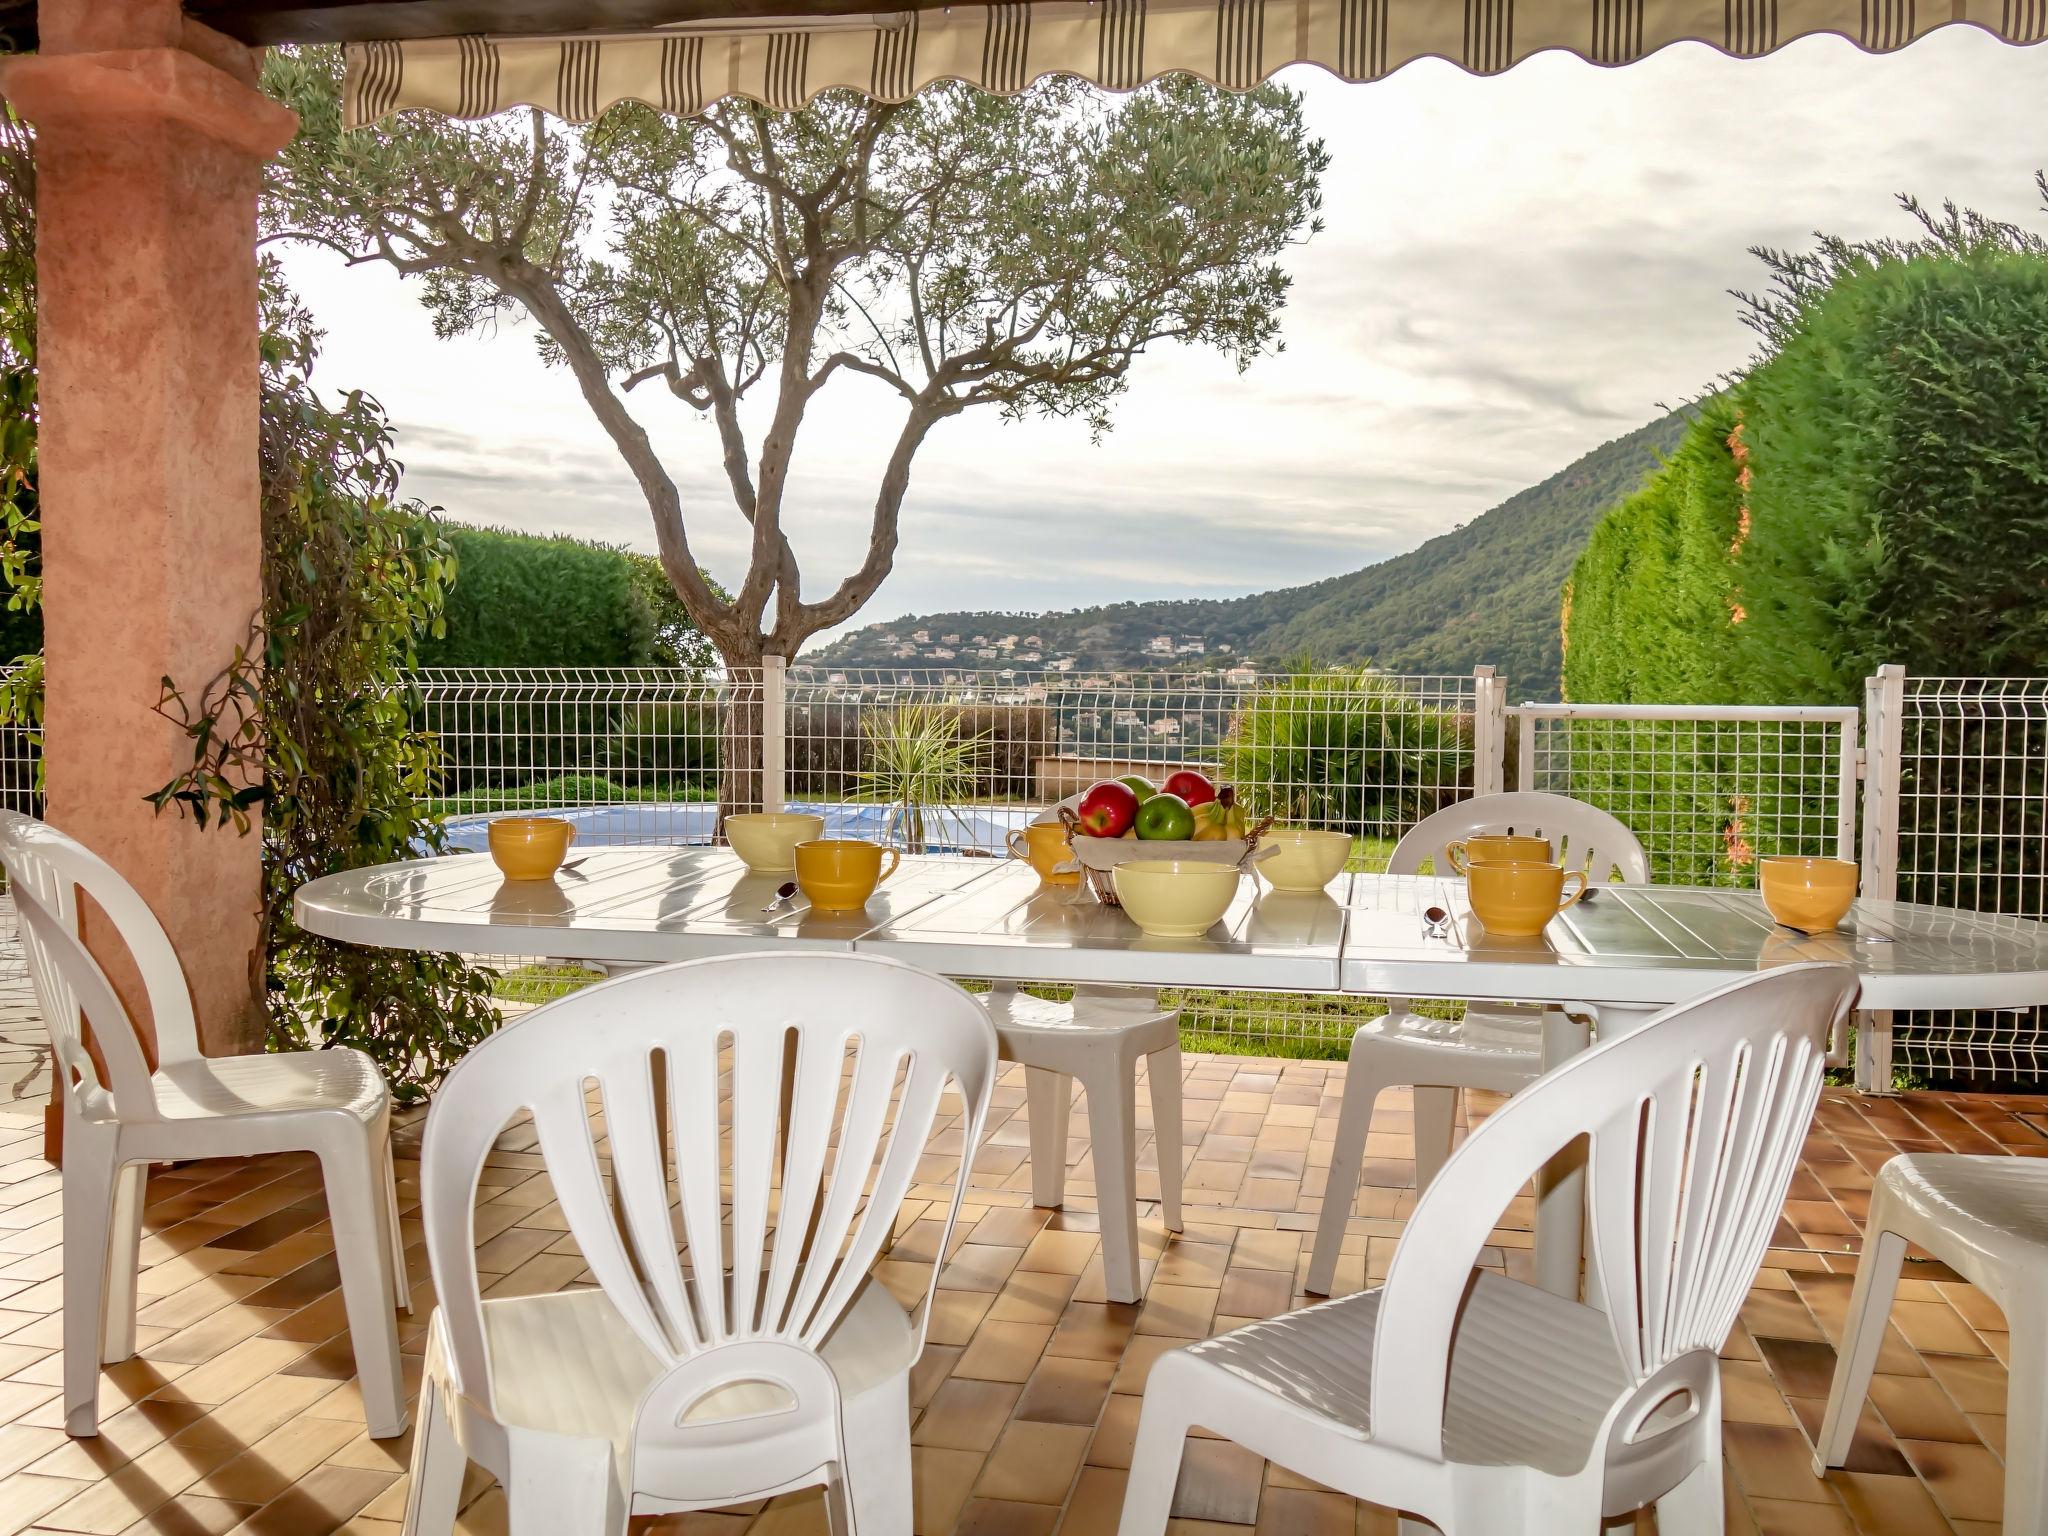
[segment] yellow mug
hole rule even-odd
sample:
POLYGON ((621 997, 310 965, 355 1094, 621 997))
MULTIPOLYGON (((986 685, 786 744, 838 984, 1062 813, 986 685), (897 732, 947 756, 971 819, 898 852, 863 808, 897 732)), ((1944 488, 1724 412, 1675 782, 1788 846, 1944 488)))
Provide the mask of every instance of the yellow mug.
POLYGON ((1587 888, 1587 875, 1581 870, 1567 871, 1553 862, 1497 860, 1474 862, 1467 871, 1468 893, 1472 911, 1490 934, 1528 938, 1542 933, 1551 919, 1580 900, 1587 888), (1578 882, 1568 897, 1564 893, 1567 881, 1578 882))
POLYGON ((1079 884, 1079 870, 1055 874, 1055 865, 1074 862, 1074 855, 1065 826, 1056 821, 1032 823, 1009 834, 1006 843, 1010 857, 1028 862, 1045 885, 1072 886, 1079 884))
POLYGON ((490 855, 508 881, 541 881, 551 879, 564 860, 575 833, 574 825, 562 818, 538 816, 501 816, 487 823, 487 842, 490 855))
POLYGON ((1553 862, 1554 850, 1548 839, 1531 835, 1503 834, 1476 834, 1446 847, 1446 856, 1454 871, 1461 875, 1468 874, 1469 865, 1483 861, 1500 861, 1546 863, 1553 862))
POLYGON ((856 910, 864 906, 879 885, 894 873, 900 863, 901 853, 870 842, 848 839, 817 839, 798 843, 793 850, 797 883, 816 911, 831 912, 856 910), (884 871, 882 860, 885 852, 890 862, 884 871))

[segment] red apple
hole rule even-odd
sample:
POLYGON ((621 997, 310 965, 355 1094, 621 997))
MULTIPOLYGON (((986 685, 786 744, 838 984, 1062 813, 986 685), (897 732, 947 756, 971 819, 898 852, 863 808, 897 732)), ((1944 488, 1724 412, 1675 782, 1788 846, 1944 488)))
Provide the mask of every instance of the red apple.
POLYGON ((1217 797, 1217 787, 1204 775, 1191 769, 1174 772, 1165 781, 1161 792, 1178 796, 1190 806, 1197 806, 1214 801, 1217 797))
POLYGON ((1087 835, 1113 838, 1122 836, 1133 824, 1139 805, 1138 798, 1129 786, 1117 780, 1103 780, 1092 785, 1081 798, 1077 812, 1080 828, 1087 835))

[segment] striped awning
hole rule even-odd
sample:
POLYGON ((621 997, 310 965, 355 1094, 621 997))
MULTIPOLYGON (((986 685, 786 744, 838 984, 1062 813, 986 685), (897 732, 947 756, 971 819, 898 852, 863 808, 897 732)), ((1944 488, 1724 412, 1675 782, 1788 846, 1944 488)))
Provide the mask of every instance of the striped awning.
POLYGON ((1495 74, 1540 51, 1563 50, 1600 65, 1624 65, 1673 43, 1693 40, 1742 58, 1766 54, 1803 36, 1833 32, 1874 53, 1894 50, 1941 26, 1966 22, 2021 45, 2048 39, 2048 0, 1031 0, 1027 3, 957 5, 789 30, 754 22, 674 31, 561 39, 466 37, 348 45, 345 122, 354 127, 404 108, 428 108, 459 117, 482 117, 516 106, 536 106, 569 121, 585 121, 627 99, 688 115, 726 96, 750 97, 776 109, 796 109, 827 88, 852 87, 883 100, 901 100, 936 80, 957 80, 1007 95, 1050 73, 1075 75, 1114 90, 1132 89, 1161 74, 1182 72, 1231 89, 1247 89, 1290 63, 1313 63, 1350 82, 1371 81, 1422 57, 1444 58, 1474 73, 1495 74))

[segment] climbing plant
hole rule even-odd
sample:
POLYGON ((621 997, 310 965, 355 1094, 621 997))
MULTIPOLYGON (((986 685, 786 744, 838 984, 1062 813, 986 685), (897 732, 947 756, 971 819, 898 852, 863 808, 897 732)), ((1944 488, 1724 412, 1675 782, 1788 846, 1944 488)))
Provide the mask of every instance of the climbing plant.
POLYGON ((150 798, 206 824, 251 829, 253 808, 262 807, 268 1014, 274 1048, 351 1045, 371 1054, 402 1101, 423 1097, 450 1065, 497 1024, 487 974, 456 955, 358 948, 306 932, 294 921, 292 898, 306 881, 331 872, 441 851, 445 833, 429 806, 440 776, 437 745, 414 728, 409 677, 420 638, 436 630, 457 563, 429 508, 400 497, 391 428, 374 399, 355 391, 329 405, 310 385, 317 333, 272 281, 263 346, 262 461, 264 606, 249 643, 193 698, 167 678, 162 711, 182 725, 193 744, 192 766, 150 798))

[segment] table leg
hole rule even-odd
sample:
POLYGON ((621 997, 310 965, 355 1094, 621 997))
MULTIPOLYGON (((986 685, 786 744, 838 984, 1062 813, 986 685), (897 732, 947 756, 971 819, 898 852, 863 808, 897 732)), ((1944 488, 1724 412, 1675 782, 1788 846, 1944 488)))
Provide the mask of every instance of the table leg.
MULTIPOLYGON (((1582 1143, 1560 1154, 1538 1173, 1535 1233, 1535 1271, 1538 1284, 1551 1293, 1576 1299, 1580 1294, 1581 1259, 1584 1252, 1585 1149, 1582 1143)), ((1591 1045, 1588 1018, 1595 1019, 1603 1039, 1633 1031, 1662 1011, 1662 1005, 1604 1004, 1546 1008, 1543 1027, 1542 1064, 1546 1071, 1562 1064, 1591 1045)), ((1599 1305, 1597 1290, 1589 1277, 1587 1300, 1599 1305)))

